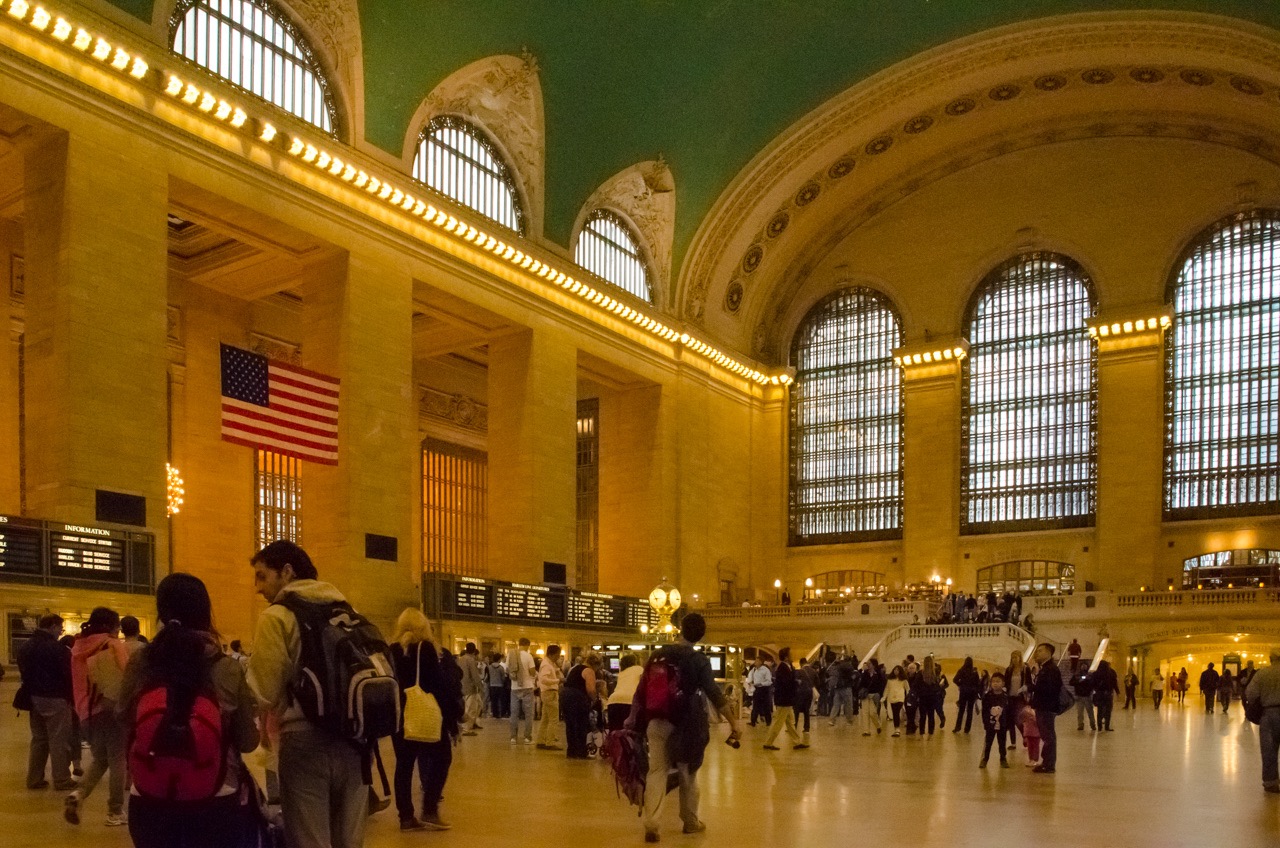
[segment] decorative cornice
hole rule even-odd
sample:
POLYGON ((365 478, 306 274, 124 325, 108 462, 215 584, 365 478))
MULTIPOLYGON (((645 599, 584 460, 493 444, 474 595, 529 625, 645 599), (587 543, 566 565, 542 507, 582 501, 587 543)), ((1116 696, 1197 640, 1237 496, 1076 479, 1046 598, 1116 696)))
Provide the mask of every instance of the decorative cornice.
POLYGON ((420 390, 419 412, 422 420, 433 420, 480 433, 487 433, 488 425, 488 409, 487 405, 464 394, 452 394, 428 387, 422 386, 420 390))

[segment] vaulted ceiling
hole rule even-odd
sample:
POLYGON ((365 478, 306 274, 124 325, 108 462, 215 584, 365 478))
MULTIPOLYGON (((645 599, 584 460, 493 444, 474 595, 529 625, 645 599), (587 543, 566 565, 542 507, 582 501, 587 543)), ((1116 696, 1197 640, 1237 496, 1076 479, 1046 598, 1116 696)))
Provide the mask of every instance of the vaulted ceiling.
MULTIPOLYGON (((364 74, 364 138, 398 157, 410 122, 423 98, 448 75, 471 62, 493 55, 531 52, 539 64, 546 112, 547 237, 565 245, 581 205, 604 180, 631 164, 663 155, 674 173, 677 190, 675 257, 677 266, 707 211, 740 171, 782 131, 833 96, 901 60, 954 39, 1002 25, 1067 13, 1133 10, 1157 10, 1213 13, 1280 29, 1280 4, 1269 0, 948 0, 574 0, 359 0, 364 74)), ((148 24, 161 4, 150 0, 108 0, 148 24)), ((290 3, 305 13, 311 2, 290 3)))

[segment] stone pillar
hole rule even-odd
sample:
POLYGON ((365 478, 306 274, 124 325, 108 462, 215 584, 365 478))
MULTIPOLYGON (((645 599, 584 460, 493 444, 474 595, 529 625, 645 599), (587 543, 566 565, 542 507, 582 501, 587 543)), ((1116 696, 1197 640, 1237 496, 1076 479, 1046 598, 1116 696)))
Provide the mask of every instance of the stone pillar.
POLYGON ((574 574, 576 554, 576 441, 577 351, 572 342, 539 328, 494 339, 489 345, 489 469, 488 548, 490 574, 496 578, 536 583, 542 580, 544 562, 564 563, 570 576, 574 574))
POLYGON ((421 507, 421 464, 412 376, 412 277, 359 254, 343 255, 315 270, 311 281, 303 287, 303 366, 341 379, 339 406, 339 458, 336 466, 303 462, 303 542, 324 580, 336 585, 360 612, 388 628, 402 610, 419 604, 420 563, 412 559, 413 512, 421 507), (395 538, 398 561, 366 557, 366 533, 395 538))
POLYGON ((1098 564, 1096 589, 1112 589, 1154 585, 1159 576, 1158 561, 1163 506, 1164 434, 1164 365, 1163 338, 1166 326, 1159 319, 1170 319, 1169 307, 1159 304, 1107 312, 1089 321, 1090 331, 1098 341, 1097 455, 1098 459, 1097 516, 1098 564), (1136 330, 1138 320, 1145 329, 1136 330))
POLYGON ((166 341, 168 181, 159 155, 132 138, 126 144, 116 138, 49 132, 25 145, 26 341, 27 512, 35 517, 65 521, 94 522, 96 488, 146 497, 146 524, 158 535, 157 564, 161 574, 167 561, 166 502, 166 341))
POLYGON ((600 401, 600 516, 599 587, 601 592, 645 596, 656 583, 653 573, 673 566, 675 555, 671 497, 665 484, 664 457, 671 446, 663 425, 668 417, 661 385, 645 385, 602 394, 600 401))
POLYGON ((962 360, 953 353, 958 350, 967 355, 967 342, 959 338, 908 345, 894 352, 904 372, 904 522, 903 527, 904 575, 907 582, 927 580, 935 574, 944 580, 950 577, 958 587, 972 586, 974 576, 972 567, 959 571, 959 544, 962 360))

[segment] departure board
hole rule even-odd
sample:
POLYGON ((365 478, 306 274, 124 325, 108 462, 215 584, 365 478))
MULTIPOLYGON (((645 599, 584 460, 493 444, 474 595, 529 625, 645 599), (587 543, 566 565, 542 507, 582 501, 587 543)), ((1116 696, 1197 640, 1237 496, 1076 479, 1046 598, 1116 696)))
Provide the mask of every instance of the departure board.
POLYGON ((569 623, 621 629, 627 627, 627 600, 594 593, 573 593, 567 599, 567 615, 569 623))
POLYGON ((500 585, 495 586, 494 605, 494 615, 500 618, 508 618, 539 622, 564 622, 565 600, 564 595, 546 588, 523 584, 500 585))
POLYGON ((38 521, 25 526, 21 519, 0 516, 0 574, 20 574, 39 575, 42 571, 41 544, 42 534, 38 521))
POLYGON ((112 531, 75 525, 63 525, 61 530, 50 532, 50 567, 53 574, 72 577, 86 576, 95 579, 117 579, 123 581, 125 576, 125 534, 112 531))
POLYGON ((652 613, 646 602, 640 599, 596 593, 579 592, 558 586, 503 582, 441 573, 428 574, 423 584, 425 605, 432 615, 487 620, 497 623, 518 622, 585 629, 618 631, 639 630, 641 625, 652 626, 652 613))

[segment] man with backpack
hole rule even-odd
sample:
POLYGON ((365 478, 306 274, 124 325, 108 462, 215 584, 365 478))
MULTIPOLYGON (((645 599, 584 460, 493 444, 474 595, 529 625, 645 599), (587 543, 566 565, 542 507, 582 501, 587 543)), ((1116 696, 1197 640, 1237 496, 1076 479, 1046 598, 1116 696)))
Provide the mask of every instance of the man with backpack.
POLYGON ((292 848, 359 848, 363 843, 369 801, 366 780, 378 738, 394 733, 400 722, 400 690, 386 646, 376 628, 354 612, 338 589, 320 580, 309 555, 295 543, 282 540, 267 545, 252 558, 256 589, 270 604, 259 619, 248 671, 249 684, 263 705, 274 714, 279 730, 278 748, 280 795, 287 844, 292 848))
POLYGON ((650 659, 641 678, 626 726, 643 734, 647 741, 649 764, 644 796, 644 818, 645 842, 659 842, 658 819, 667 791, 668 774, 673 769, 678 772, 680 808, 684 834, 704 832, 705 826, 698 817, 699 796, 696 779, 709 737, 708 701, 730 723, 731 733, 728 742, 735 747, 741 735, 740 721, 716 682, 707 656, 693 648, 705 636, 706 622, 698 613, 688 613, 681 624, 681 639, 675 644, 660 648, 650 659))
POLYGON ((1086 715, 1091 731, 1097 731, 1094 706, 1092 698, 1094 682, 1089 670, 1089 663, 1079 657, 1070 657, 1069 662, 1069 672, 1066 678, 1066 684, 1075 697, 1078 731, 1083 731, 1086 715))

